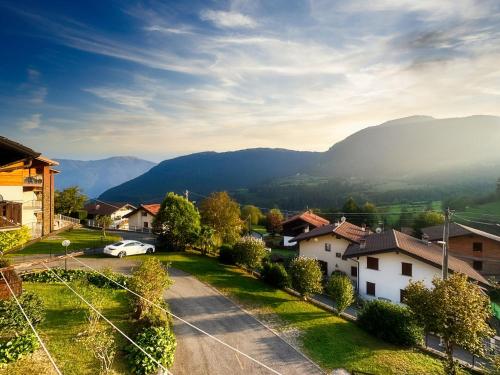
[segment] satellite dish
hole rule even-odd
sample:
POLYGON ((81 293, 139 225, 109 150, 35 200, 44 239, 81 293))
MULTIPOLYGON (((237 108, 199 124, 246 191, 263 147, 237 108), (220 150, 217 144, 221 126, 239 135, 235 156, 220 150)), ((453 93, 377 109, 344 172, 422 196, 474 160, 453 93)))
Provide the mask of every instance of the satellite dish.
POLYGON ((346 217, 344 216, 341 217, 341 222, 345 222, 346 221, 346 217))
POLYGON ((379 227, 377 227, 375 231, 376 231, 377 234, 380 234, 382 231, 383 230, 379 227))
POLYGON ((97 210, 100 209, 100 205, 98 203, 95 207, 97 210))

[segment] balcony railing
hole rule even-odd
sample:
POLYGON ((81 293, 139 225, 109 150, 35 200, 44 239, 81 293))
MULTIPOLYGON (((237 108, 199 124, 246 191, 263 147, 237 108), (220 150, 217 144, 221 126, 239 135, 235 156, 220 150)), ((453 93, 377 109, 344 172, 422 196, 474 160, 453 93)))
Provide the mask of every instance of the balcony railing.
POLYGON ((34 176, 29 176, 24 178, 24 186, 31 187, 41 187, 43 183, 43 179, 42 175, 36 175, 34 176))
POLYGON ((29 201, 25 201, 23 205, 23 208, 37 210, 42 209, 43 205, 43 204, 41 200, 31 200, 29 201))
POLYGON ((22 204, 14 202, 0 202, 0 228, 2 229, 20 227, 22 220, 22 204))

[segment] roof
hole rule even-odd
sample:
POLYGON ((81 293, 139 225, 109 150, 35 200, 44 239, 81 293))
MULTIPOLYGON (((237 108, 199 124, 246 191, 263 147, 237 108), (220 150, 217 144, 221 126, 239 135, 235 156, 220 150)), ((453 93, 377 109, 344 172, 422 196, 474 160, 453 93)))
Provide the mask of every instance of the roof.
POLYGON ((85 205, 84 209, 89 213, 87 214, 98 215, 110 215, 127 205, 131 206, 134 210, 136 207, 128 203, 116 202, 112 202, 96 201, 85 205))
POLYGON ((132 211, 123 217, 127 218, 133 215, 138 212, 138 211, 143 210, 149 213, 155 217, 158 213, 160 209, 161 204, 141 204, 140 206, 136 208, 132 211))
MULTIPOLYGON (((450 230, 449 237, 457 237, 469 235, 474 234, 491 239, 495 241, 500 242, 500 237, 490 233, 458 223, 450 223, 450 230)), ((426 234, 430 241, 442 240, 443 236, 443 225, 438 225, 436 226, 428 227, 421 229, 422 233, 426 234)))
POLYGON ((37 160, 47 164, 51 166, 55 166, 59 165, 59 162, 50 159, 42 156, 40 156, 36 158, 37 160))
POLYGON ((301 220, 306 222, 316 227, 318 227, 326 225, 330 223, 328 220, 321 217, 315 214, 310 211, 305 211, 305 212, 293 216, 282 222, 282 225, 298 220, 301 220))
MULTIPOLYGON (((429 264, 437 268, 442 269, 442 248, 430 242, 424 241, 395 230, 391 230, 378 234, 371 234, 365 237, 366 243, 364 247, 359 244, 353 244, 349 245, 344 254, 344 258, 349 258, 389 252, 400 252, 429 264)), ((485 285, 489 285, 488 281, 467 263, 450 255, 448 259, 448 266, 451 271, 465 274, 470 278, 479 282, 485 285)))
POLYGON ((38 158, 41 154, 19 143, 2 136, 0 136, 0 166, 6 165, 28 158, 38 158))
POLYGON ((314 229, 308 232, 302 233, 295 237, 290 241, 300 241, 322 236, 330 234, 334 234, 352 242, 359 243, 361 239, 371 232, 369 231, 346 221, 337 224, 332 224, 324 225, 320 227, 314 229))

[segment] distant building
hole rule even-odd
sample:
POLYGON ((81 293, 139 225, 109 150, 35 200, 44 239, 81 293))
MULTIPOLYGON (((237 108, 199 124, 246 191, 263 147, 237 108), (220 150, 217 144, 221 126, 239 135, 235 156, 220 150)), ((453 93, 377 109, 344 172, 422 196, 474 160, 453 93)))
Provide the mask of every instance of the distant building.
MULTIPOLYGON (((399 304, 404 296, 404 290, 410 281, 421 281, 428 287, 432 287, 432 280, 436 277, 442 277, 442 248, 429 241, 424 241, 394 230, 390 230, 379 234, 371 234, 357 243, 349 245, 344 254, 344 258, 358 263, 358 281, 357 289, 360 296, 366 299, 385 299, 399 304)), ((449 271, 463 273, 472 281, 478 282, 480 286, 485 287, 489 285, 487 280, 467 263, 453 256, 449 256, 449 271)))
POLYGON ((316 228, 329 224, 329 221, 315 214, 310 211, 306 211, 302 213, 291 217, 282 222, 282 230, 284 238, 284 246, 293 246, 296 244, 292 239, 302 233, 308 232, 316 228))
POLYGON ((0 230, 13 230, 18 229, 22 226, 27 226, 30 230, 33 238, 49 234, 54 228, 54 175, 60 172, 52 168, 59 164, 55 161, 45 158, 39 153, 23 145, 0 136, 0 230))
POLYGON ((154 219, 158 213, 160 208, 160 204, 142 204, 132 211, 122 217, 129 219, 128 220, 129 230, 151 230, 154 219))
MULTIPOLYGON (((500 276, 500 237, 462 224, 454 223, 450 223, 449 246, 450 253, 470 264, 477 271, 486 276, 500 276)), ((435 242, 443 240, 443 225, 439 225, 425 228, 421 230, 423 234, 429 241, 435 242)))
POLYGON ((106 202, 98 200, 95 200, 91 202, 86 204, 84 208, 87 212, 87 217, 92 224, 99 216, 110 216, 113 222, 112 227, 116 229, 128 229, 128 219, 124 217, 129 213, 136 209, 136 207, 128 203, 116 202, 106 202))

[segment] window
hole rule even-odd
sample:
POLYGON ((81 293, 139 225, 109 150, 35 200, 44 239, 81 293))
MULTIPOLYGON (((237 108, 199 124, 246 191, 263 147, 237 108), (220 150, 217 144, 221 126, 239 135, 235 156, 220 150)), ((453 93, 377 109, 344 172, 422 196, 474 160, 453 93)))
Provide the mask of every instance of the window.
POLYGON ((142 215, 143 217, 147 217, 147 212, 143 211, 142 210, 142 215))
POLYGON ((338 252, 337 251, 336 256, 337 258, 341 258, 342 254, 338 252))
POLYGON ((318 260, 320 267, 324 277, 326 277, 328 274, 328 263, 324 261, 318 260))
POLYGON ((148 222, 144 222, 144 226, 143 224, 144 228, 148 228, 149 224, 148 222))
POLYGON ((331 250, 331 244, 329 243, 325 243, 325 251, 330 252, 331 250))
POLYGON ((473 261, 473 268, 478 271, 481 271, 483 267, 481 266, 483 266, 483 262, 481 261, 473 261))
POLYGON ((476 252, 482 252, 482 245, 484 245, 480 242, 473 242, 473 251, 476 252))
POLYGON ((401 303, 405 303, 406 294, 406 290, 405 289, 401 289, 400 292, 400 301, 401 303))
POLYGON ((402 262, 402 275, 408 276, 412 276, 412 265, 413 264, 409 263, 402 262))
POLYGON ((351 276, 353 277, 357 277, 357 267, 353 266, 351 266, 351 276))
POLYGON ((370 269, 375 270, 379 270, 379 262, 378 258, 371 257, 367 257, 367 268, 370 269))
POLYGON ((366 291, 367 295, 375 296, 375 283, 367 282, 366 283, 366 291))

